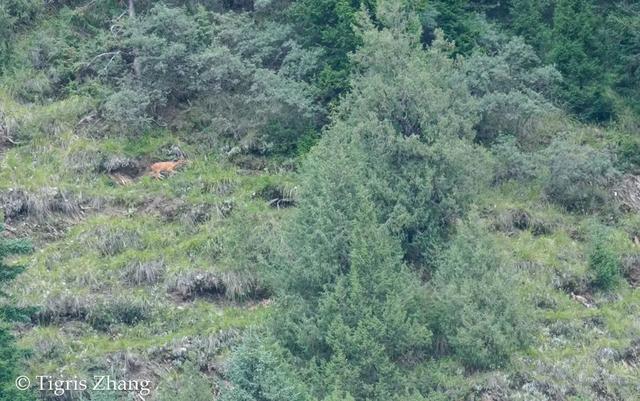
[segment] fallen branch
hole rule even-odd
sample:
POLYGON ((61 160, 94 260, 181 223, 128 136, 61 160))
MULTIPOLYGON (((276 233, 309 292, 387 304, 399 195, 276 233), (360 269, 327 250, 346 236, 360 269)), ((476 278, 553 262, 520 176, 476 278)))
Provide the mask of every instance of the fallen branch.
POLYGON ((122 25, 118 22, 123 16, 127 14, 127 10, 123 12, 117 17, 112 21, 112 25, 110 26, 109 30, 114 37, 117 37, 119 33, 121 33, 123 29, 122 25))
POLYGON ((87 63, 86 64, 84 67, 85 69, 89 67, 97 60, 102 57, 108 56, 110 55, 112 56, 109 62, 110 63, 116 55, 120 54, 120 53, 119 49, 118 51, 108 52, 102 53, 96 56, 87 63))
POLYGON ((81 12, 83 12, 90 7, 95 4, 95 0, 91 0, 86 4, 77 8, 76 11, 81 12))
POLYGON ((292 198, 277 198, 270 200, 267 204, 272 207, 275 205, 279 210, 282 204, 282 206, 287 205, 293 205, 296 201, 292 198))
POLYGON ((9 137, 8 136, 4 138, 6 141, 14 145, 16 145, 16 146, 21 144, 21 142, 17 142, 13 140, 9 137))

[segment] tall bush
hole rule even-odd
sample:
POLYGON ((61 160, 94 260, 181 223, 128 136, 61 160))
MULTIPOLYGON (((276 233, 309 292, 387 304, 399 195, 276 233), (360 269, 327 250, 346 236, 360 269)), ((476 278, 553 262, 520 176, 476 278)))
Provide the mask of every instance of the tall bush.
POLYGON ((494 247, 482 229, 465 227, 461 230, 442 257, 431 282, 431 303, 428 311, 431 327, 434 333, 434 353, 443 355, 452 354, 470 369, 494 369, 505 365, 516 350, 524 348, 531 343, 533 325, 527 314, 524 302, 519 296, 516 283, 497 254, 494 247))

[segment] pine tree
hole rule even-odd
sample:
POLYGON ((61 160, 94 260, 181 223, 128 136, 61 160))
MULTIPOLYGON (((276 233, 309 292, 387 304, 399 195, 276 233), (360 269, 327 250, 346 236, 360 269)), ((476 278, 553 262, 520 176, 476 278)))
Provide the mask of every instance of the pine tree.
POLYGON ((319 303, 317 324, 318 330, 322 334, 327 358, 320 363, 326 389, 347 392, 356 399, 390 400, 407 395, 403 392, 408 387, 406 370, 423 361, 429 354, 431 346, 431 333, 426 327, 423 298, 416 279, 403 263, 400 243, 389 236, 385 227, 376 223, 372 204, 364 200, 353 235, 349 272, 339 278, 334 288, 323 295, 319 303))
POLYGON ((286 360, 283 350, 272 337, 264 333, 248 333, 243 342, 235 351, 231 359, 226 376, 233 386, 223 390, 220 401, 313 401, 305 385, 301 382, 301 378, 294 373, 291 366, 286 360))
POLYGON ((589 120, 606 121, 613 117, 613 107, 610 100, 604 93, 605 81, 604 69, 598 58, 600 51, 597 42, 596 34, 602 22, 600 18, 596 15, 590 2, 586 0, 558 0, 555 9, 553 23, 553 33, 554 43, 550 52, 550 59, 555 63, 565 78, 563 92, 563 96, 572 111, 589 120))
POLYGON ((532 324, 526 317, 525 305, 516 292, 516 284, 514 279, 505 268, 491 241, 481 228, 473 223, 461 228, 447 250, 442 256, 431 282, 431 302, 428 309, 429 318, 434 335, 436 352, 440 354, 452 354, 466 366, 471 369, 494 369, 504 365, 516 350, 527 346, 532 338, 532 324))
POLYGON ((355 218, 354 188, 363 183, 375 206, 377 221, 386 224, 391 234, 400 238, 404 257, 412 263, 418 263, 447 236, 450 223, 466 209, 473 193, 486 179, 477 167, 483 163, 483 151, 472 143, 474 123, 478 120, 477 107, 461 76, 461 65, 450 58, 451 45, 439 35, 429 50, 424 52, 420 41, 420 24, 396 3, 380 3, 377 22, 388 27, 379 30, 367 17, 360 20, 360 34, 364 44, 352 58, 354 65, 351 93, 342 101, 333 124, 307 159, 301 173, 301 202, 286 237, 286 260, 278 266, 287 272, 279 279, 279 285, 306 298, 313 297, 343 269, 349 252, 350 234, 355 218))
POLYGON ((323 48, 326 54, 324 61, 325 65, 318 79, 318 83, 325 101, 333 99, 348 88, 349 78, 349 65, 348 54, 356 49, 360 42, 352 28, 356 14, 361 6, 371 10, 374 2, 365 0, 361 1, 329 0, 303 0, 294 4, 288 13, 301 32, 306 46, 319 46, 323 48))
POLYGON ((545 3, 538 0, 512 0, 510 13, 511 17, 511 28, 517 34, 525 38, 526 42, 535 48, 541 54, 546 54, 549 45, 550 35, 550 31, 549 26, 544 22, 543 14, 545 3))
MULTIPOLYGON (((291 355, 297 370, 312 386, 314 395, 320 399, 327 397, 352 397, 356 400, 386 400, 405 399, 416 386, 409 379, 412 368, 429 358, 431 347, 431 334, 428 328, 425 311, 426 299, 418 279, 404 263, 400 241, 389 234, 387 227, 378 223, 373 204, 361 186, 351 199, 358 206, 348 239, 346 255, 342 268, 335 273, 334 283, 328 280, 314 300, 294 292, 282 295, 281 307, 270 326, 276 339, 291 355)), ((252 379, 257 383, 266 380, 262 377, 252 379)), ((314 265, 307 267, 313 271, 314 265)))

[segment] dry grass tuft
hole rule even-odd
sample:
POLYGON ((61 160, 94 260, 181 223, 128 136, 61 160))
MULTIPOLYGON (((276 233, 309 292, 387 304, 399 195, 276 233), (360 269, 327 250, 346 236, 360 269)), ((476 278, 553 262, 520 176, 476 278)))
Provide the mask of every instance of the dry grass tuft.
POLYGON ((15 220, 28 217, 33 219, 40 223, 45 223, 52 215, 57 214, 73 219, 80 218, 83 214, 88 201, 80 196, 77 196, 66 191, 51 187, 45 187, 36 192, 31 192, 21 189, 10 189, 0 194, 0 201, 1 207, 7 220, 15 220))
POLYGON ((175 340, 165 346, 151 348, 148 352, 151 358, 166 363, 184 362, 188 358, 192 360, 203 370, 209 372, 214 372, 220 369, 219 363, 217 361, 219 357, 223 352, 227 351, 237 344, 241 338, 241 331, 234 328, 221 330, 214 334, 206 336, 189 337, 175 340))
POLYGON ((297 191, 295 187, 289 187, 277 185, 269 185, 256 194, 263 199, 265 199, 271 207, 278 208, 294 207, 297 202, 297 191))
POLYGON ((204 183, 202 187, 202 193, 207 194, 214 194, 220 196, 224 196, 230 194, 234 190, 237 185, 235 181, 229 178, 223 178, 212 183, 208 182, 204 183))
POLYGON ((169 286, 169 291, 176 294, 185 300, 194 298, 197 296, 209 296, 218 297, 225 294, 225 285, 216 273, 199 270, 194 271, 190 271, 176 277, 174 281, 169 286))
POLYGON ((138 261, 134 261, 129 263, 124 270, 122 277, 123 281, 128 284, 140 285, 145 284, 154 284, 160 281, 165 270, 165 265, 164 260, 160 259, 161 260, 148 261, 144 262, 138 261))
POLYGON ((86 319, 92 307, 92 303, 87 298, 67 293, 56 296, 48 297, 40 308, 32 317, 33 323, 44 324, 61 323, 70 320, 79 320, 81 321, 86 319))
POLYGON ((514 209, 509 209, 496 212, 492 219, 492 225, 494 230, 505 233, 509 235, 515 234, 517 231, 530 230, 535 235, 545 235, 550 234, 556 229, 555 224, 544 221, 536 217, 524 209, 516 208, 514 209))
POLYGON ((228 271, 217 273, 209 272, 208 271, 190 271, 176 277, 169 285, 168 290, 185 300, 189 300, 199 297, 211 297, 216 298, 223 297, 229 300, 240 301, 248 299, 257 299, 266 296, 267 291, 261 287, 259 280, 253 273, 245 271, 239 272, 228 271))
POLYGON ((111 174, 115 174, 126 175, 132 178, 136 177, 144 171, 144 167, 138 160, 127 157, 115 155, 113 155, 103 160, 100 165, 100 172, 103 172, 111 174))
POLYGON ((89 238, 87 240, 88 245, 95 247, 102 256, 114 256, 130 248, 139 250, 144 249, 144 244, 139 233, 136 231, 129 229, 120 229, 111 227, 101 226, 89 233, 88 234, 89 238))

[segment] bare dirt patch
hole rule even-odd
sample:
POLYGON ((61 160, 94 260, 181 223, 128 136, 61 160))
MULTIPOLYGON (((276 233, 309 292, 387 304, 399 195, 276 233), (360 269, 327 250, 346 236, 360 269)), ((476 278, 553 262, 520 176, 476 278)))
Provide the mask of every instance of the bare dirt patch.
POLYGON ((103 160, 99 167, 99 172, 106 173, 117 185, 128 185, 130 184, 144 173, 146 168, 145 163, 139 160, 131 158, 119 156, 112 156, 104 160, 103 160))

